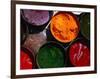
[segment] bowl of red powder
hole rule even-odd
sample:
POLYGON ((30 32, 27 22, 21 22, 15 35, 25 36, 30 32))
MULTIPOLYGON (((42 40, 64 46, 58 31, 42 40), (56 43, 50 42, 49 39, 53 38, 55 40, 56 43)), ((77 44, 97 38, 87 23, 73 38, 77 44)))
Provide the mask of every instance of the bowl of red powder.
POLYGON ((69 61, 70 66, 79 67, 86 66, 90 66, 90 45, 88 41, 82 38, 81 38, 79 39, 78 39, 72 42, 68 48, 67 47, 66 56, 66 60, 69 61))
POLYGON ((20 53, 20 68, 21 70, 28 69, 34 69, 36 66, 35 59, 35 55, 33 55, 31 51, 23 47, 22 46, 20 53))

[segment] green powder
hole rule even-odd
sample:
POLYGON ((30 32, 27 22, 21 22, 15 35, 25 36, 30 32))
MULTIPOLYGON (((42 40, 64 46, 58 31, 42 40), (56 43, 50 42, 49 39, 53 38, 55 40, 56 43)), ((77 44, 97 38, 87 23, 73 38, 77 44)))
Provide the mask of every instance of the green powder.
POLYGON ((81 24, 80 22, 81 26, 81 32, 85 38, 90 39, 90 14, 89 13, 85 13, 82 17, 81 15, 81 24))
POLYGON ((52 46, 46 45, 40 49, 37 57, 37 61, 40 68, 49 68, 62 67, 64 66, 64 56, 62 52, 59 48, 52 46))

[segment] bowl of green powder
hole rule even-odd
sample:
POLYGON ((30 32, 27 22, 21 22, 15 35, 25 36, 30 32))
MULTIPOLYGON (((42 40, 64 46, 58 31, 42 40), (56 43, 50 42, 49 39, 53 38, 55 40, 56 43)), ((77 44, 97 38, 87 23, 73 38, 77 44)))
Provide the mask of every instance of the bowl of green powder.
POLYGON ((55 68, 64 67, 65 65, 65 57, 64 53, 65 55, 65 51, 63 47, 63 46, 58 43, 54 42, 48 42, 46 43, 42 46, 40 48, 36 57, 37 64, 38 68, 55 68))

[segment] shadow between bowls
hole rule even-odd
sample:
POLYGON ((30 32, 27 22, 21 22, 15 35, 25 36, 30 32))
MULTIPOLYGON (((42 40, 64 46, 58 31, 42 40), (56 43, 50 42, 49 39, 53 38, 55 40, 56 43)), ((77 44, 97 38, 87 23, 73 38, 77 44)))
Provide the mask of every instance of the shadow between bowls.
POLYGON ((28 27, 24 21, 23 20, 21 16, 20 20, 21 18, 20 26, 21 24, 20 29, 20 35, 21 45, 23 45, 27 37, 29 32, 28 31, 28 27))

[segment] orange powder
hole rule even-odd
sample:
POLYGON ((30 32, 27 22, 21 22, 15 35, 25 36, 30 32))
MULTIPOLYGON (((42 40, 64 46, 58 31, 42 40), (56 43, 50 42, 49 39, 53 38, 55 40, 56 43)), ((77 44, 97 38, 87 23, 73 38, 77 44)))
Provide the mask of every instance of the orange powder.
POLYGON ((77 20, 73 15, 72 13, 62 12, 57 13, 54 17, 53 15, 53 18, 51 19, 50 28, 52 34, 55 38, 56 39, 61 42, 66 43, 71 41, 77 37, 79 31, 79 27, 76 20, 77 20))

